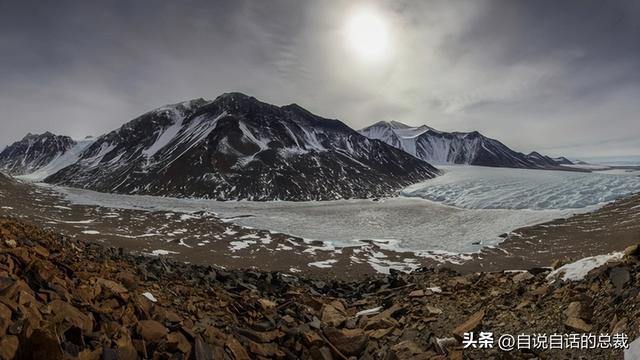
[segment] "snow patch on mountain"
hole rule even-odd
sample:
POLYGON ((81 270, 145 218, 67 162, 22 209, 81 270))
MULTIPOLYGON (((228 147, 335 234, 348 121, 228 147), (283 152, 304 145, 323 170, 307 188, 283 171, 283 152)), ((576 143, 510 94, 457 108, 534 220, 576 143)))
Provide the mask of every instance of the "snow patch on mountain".
POLYGON ((45 166, 29 174, 18 176, 19 179, 30 181, 42 181, 47 177, 78 161, 83 150, 92 144, 96 140, 92 139, 85 139, 78 141, 66 152, 56 157, 45 166))

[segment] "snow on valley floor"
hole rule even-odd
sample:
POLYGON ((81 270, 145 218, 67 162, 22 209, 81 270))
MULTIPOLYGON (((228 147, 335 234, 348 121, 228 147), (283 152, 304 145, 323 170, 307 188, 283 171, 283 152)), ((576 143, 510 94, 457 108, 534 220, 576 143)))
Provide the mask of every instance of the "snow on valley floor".
POLYGON ((501 239, 500 235, 521 227, 593 210, 604 202, 640 191, 640 178, 637 173, 611 174, 473 167, 469 166, 447 166, 445 175, 404 189, 404 196, 380 201, 364 200, 344 200, 320 202, 258 202, 240 201, 222 202, 198 199, 180 199, 146 196, 113 195, 78 189, 52 187, 65 194, 70 203, 140 210, 186 212, 208 211, 242 226, 274 231, 309 239, 326 241, 338 246, 363 245, 359 240, 375 240, 382 248, 392 250, 411 250, 422 256, 437 256, 438 252, 455 253, 478 251, 482 246, 496 245, 501 239))

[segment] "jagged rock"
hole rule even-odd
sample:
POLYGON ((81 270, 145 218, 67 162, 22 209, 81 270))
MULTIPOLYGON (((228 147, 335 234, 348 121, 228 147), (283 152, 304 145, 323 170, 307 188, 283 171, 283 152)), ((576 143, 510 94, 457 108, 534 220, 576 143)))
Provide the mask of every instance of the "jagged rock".
POLYGON ((10 326, 12 318, 12 311, 5 305, 1 303, 0 304, 0 337, 4 336, 6 333, 7 328, 10 326))
POLYGON ((53 335, 41 329, 35 329, 22 348, 24 350, 24 354, 19 355, 23 358, 36 359, 45 359, 58 360, 63 359, 63 354, 60 348, 57 338, 53 335))
POLYGON ((628 257, 637 257, 637 256, 639 253, 639 245, 637 244, 627 247, 624 251, 624 255, 628 257))
POLYGON ((322 345, 324 342, 322 338, 316 331, 312 330, 307 330, 309 331, 306 331, 302 334, 304 342, 310 346, 318 345, 322 345))
POLYGON ((533 278, 535 276, 530 273, 531 272, 525 271, 524 272, 520 272, 513 276, 512 280, 517 283, 529 280, 533 278))
POLYGON ((334 358, 331 353, 331 350, 327 347, 312 347, 309 352, 310 358, 313 360, 333 360, 334 358))
MULTIPOLYGON (((194 360, 213 360, 214 356, 212 351, 208 345, 204 343, 199 336, 195 339, 193 356, 194 360)), ((219 356, 215 356, 215 359, 223 358, 222 352, 219 356)))
POLYGON ((397 359, 418 359, 422 358, 426 359, 428 358, 426 354, 424 349, 419 345, 413 341, 409 340, 398 343, 392 347, 391 346, 391 351, 397 359), (419 354, 423 357, 416 358, 419 354))
POLYGON ((192 347, 187 338, 180 332, 176 331, 167 335, 167 342, 169 346, 174 348, 185 354, 187 354, 191 351, 192 347))
POLYGON ((622 289, 626 283, 630 281, 630 275, 628 270, 624 268, 620 267, 615 267, 610 270, 609 277, 614 286, 618 289, 622 289))
POLYGON ((156 321, 152 320, 143 320, 138 322, 136 329, 137 333, 146 341, 153 341, 161 339, 165 337, 169 332, 167 328, 160 323, 156 321))
POLYGON ((337 348, 341 353, 347 356, 359 356, 364 350, 368 341, 368 337, 362 329, 338 329, 329 327, 324 330, 325 335, 331 344, 337 348))
POLYGON ((614 324, 611 330, 611 334, 618 334, 623 333, 627 330, 628 324, 628 319, 625 317, 614 323, 614 324))
POLYGON ((579 301, 575 301, 570 303, 564 313, 568 318, 578 318, 586 320, 591 320, 593 312, 591 308, 587 305, 579 301))
POLYGON ((10 360, 14 358, 18 349, 19 343, 18 336, 8 335, 0 338, 0 359, 5 360, 10 360))
POLYGON ((70 304, 61 300, 54 300, 47 306, 54 315, 53 321, 56 323, 60 323, 66 321, 72 325, 77 327, 86 333, 90 333, 93 328, 93 322, 92 318, 88 316, 70 304))
POLYGON ((464 333, 472 331, 476 329, 481 325, 485 315, 485 310, 481 310, 476 312, 463 323, 457 326, 453 331, 453 334, 458 338, 462 340, 464 333))
POLYGON ((249 340, 249 351, 254 354, 260 356, 267 358, 282 358, 286 355, 283 351, 279 350, 277 345, 272 343, 264 344, 260 344, 249 340))
POLYGON ((333 306, 328 304, 324 304, 322 308, 321 313, 322 313, 321 317, 321 321, 332 327, 340 327, 347 319, 344 313, 333 306))
POLYGON ((230 355, 236 360, 251 360, 247 352, 237 339, 230 337, 225 343, 225 349, 227 349, 230 355))
POLYGON ((588 324, 583 320, 579 318, 573 317, 569 317, 565 322, 565 326, 569 329, 574 331, 585 332, 589 332, 592 330, 593 326, 589 324, 588 324))

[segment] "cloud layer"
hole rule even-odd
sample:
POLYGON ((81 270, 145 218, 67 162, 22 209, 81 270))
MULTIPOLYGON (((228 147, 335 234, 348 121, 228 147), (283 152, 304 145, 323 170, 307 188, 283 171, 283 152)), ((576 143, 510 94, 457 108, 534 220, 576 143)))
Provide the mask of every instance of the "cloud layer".
POLYGON ((69 1, 44 2, 27 0, 0 2, 0 125, 0 144, 7 144, 30 132, 54 131, 79 137, 109 131, 141 113, 161 105, 198 97, 213 98, 226 91, 241 91, 276 104, 297 103, 320 115, 340 119, 357 129, 379 120, 396 120, 416 125, 424 123, 443 130, 478 130, 521 151, 542 150, 554 155, 583 156, 619 156, 640 155, 640 40, 640 3, 632 1, 553 0, 385 1, 204 1, 157 2, 148 0, 87 2, 69 1), (349 18, 363 9, 377 13, 389 26, 390 54, 384 62, 362 62, 348 47, 344 30, 349 18))

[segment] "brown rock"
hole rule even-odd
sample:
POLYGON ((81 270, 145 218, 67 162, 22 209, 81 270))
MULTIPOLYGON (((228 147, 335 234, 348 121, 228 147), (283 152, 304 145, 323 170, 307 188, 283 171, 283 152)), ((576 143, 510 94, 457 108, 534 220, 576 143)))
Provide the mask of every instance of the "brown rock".
POLYGON ((513 276, 512 280, 517 283, 518 283, 532 279, 534 276, 530 273, 527 271, 523 271, 525 272, 520 272, 513 276))
POLYGON ((16 353, 19 346, 19 341, 17 337, 12 335, 1 337, 0 342, 0 359, 5 360, 9 360, 14 359, 16 353))
POLYGON ((625 333, 626 330, 628 325, 628 321, 626 317, 624 317, 618 321, 613 325, 611 333, 616 334, 625 333))
POLYGON ((362 329, 338 329, 329 327, 324 330, 324 333, 331 344, 337 348, 341 353, 347 356, 359 356, 365 349, 368 341, 368 337, 362 329))
POLYGON ((270 310, 276 308, 277 304, 271 300, 265 299, 261 298, 263 299, 259 299, 258 302, 264 310, 270 310))
POLYGON ((321 314, 321 321, 332 327, 338 327, 344 323, 347 319, 344 313, 333 306, 325 304, 322 308, 321 314))
POLYGON ((425 354, 425 350, 419 345, 413 341, 407 340, 399 343, 391 347, 391 352, 395 355, 397 359, 408 359, 413 358, 417 355, 425 354))
POLYGON ((453 333, 457 338, 462 339, 464 333, 473 331, 480 326, 485 315, 485 311, 482 310, 475 313, 464 322, 454 329, 453 333))
POLYGON ((12 318, 12 311, 5 305, 1 303, 0 304, 0 337, 4 336, 6 333, 7 328, 10 326, 12 318))
POLYGON ((304 342, 309 346, 320 345, 322 345, 324 342, 320 335, 317 332, 313 330, 308 330, 310 331, 306 331, 302 334, 304 342))
POLYGON ((247 352, 237 339, 233 338, 234 337, 229 337, 225 343, 225 347, 231 356, 236 360, 251 360, 247 352))
POLYGON ((152 320, 143 320, 138 322, 136 329, 137 333, 146 341, 153 341, 158 340, 164 337, 168 334, 168 329, 160 323, 156 321, 152 320))
POLYGON ((90 333, 93 328, 93 319, 72 305, 62 300, 53 300, 48 306, 48 307, 54 315, 53 322, 59 323, 66 321, 72 325, 79 328, 86 333, 90 333))
POLYGON ((564 313, 568 318, 580 318, 586 320, 591 320, 593 313, 592 309, 590 307, 579 301, 572 301, 568 306, 564 313))
POLYGON ((332 360, 334 359, 332 355, 331 350, 327 347, 322 347, 320 348, 316 347, 312 347, 309 352, 310 358, 313 360, 332 360))
POLYGON ((205 329, 204 336, 205 340, 210 344, 217 345, 215 346, 223 347, 227 340, 228 336, 215 327, 208 327, 205 329))
POLYGON ((439 315, 443 313, 443 311, 439 308, 430 305, 426 305, 426 309, 430 315, 439 315))
POLYGON ((574 331, 585 332, 589 332, 592 330, 593 326, 588 324, 583 320, 579 318, 571 317, 572 318, 568 318, 565 322, 565 326, 569 329, 574 331))
POLYGON ((195 340, 194 345, 193 360, 203 360, 224 359, 224 352, 221 347, 216 347, 214 351, 210 348, 207 344, 203 342, 199 335, 195 340), (219 349, 219 354, 214 357, 214 352, 218 352, 219 349))
POLYGON ((628 257, 637 257, 639 254, 639 245, 637 244, 627 247, 624 251, 624 255, 628 257))
POLYGON ((369 338, 377 340, 385 337, 391 333, 393 332, 394 328, 389 328, 385 329, 379 329, 366 332, 369 337, 369 338))
POLYGON ((365 330, 373 330, 380 329, 393 328, 399 326, 398 322, 394 319, 389 317, 384 317, 376 316, 371 319, 367 321, 364 327, 365 330))
POLYGON ((63 358, 63 354, 60 348, 57 338, 41 329, 35 329, 22 348, 24 351, 23 358, 34 359, 60 360, 63 358))
POLYGON ((249 341, 249 349, 251 353, 267 358, 283 358, 286 354, 279 349, 277 345, 272 343, 266 344, 259 344, 253 341, 249 341))
POLYGON ((100 278, 96 282, 104 289, 102 290, 106 289, 114 295, 117 295, 125 301, 129 300, 128 299, 128 290, 123 286, 121 284, 114 281, 100 278))
POLYGON ((261 332, 249 329, 239 328, 238 333, 260 343, 266 343, 271 342, 278 338, 281 333, 277 330, 261 332))
POLYGON ((119 274, 118 275, 118 280, 129 290, 135 290, 137 289, 139 285, 137 280, 135 276, 131 273, 126 271, 119 274))
POLYGON ((171 348, 176 349, 185 354, 190 353, 192 346, 186 338, 181 332, 177 331, 171 333, 167 335, 167 343, 171 348))
POLYGON ((419 290, 415 290, 408 294, 410 295, 407 295, 411 298, 419 297, 423 297, 426 296, 424 290, 420 289, 419 290))

